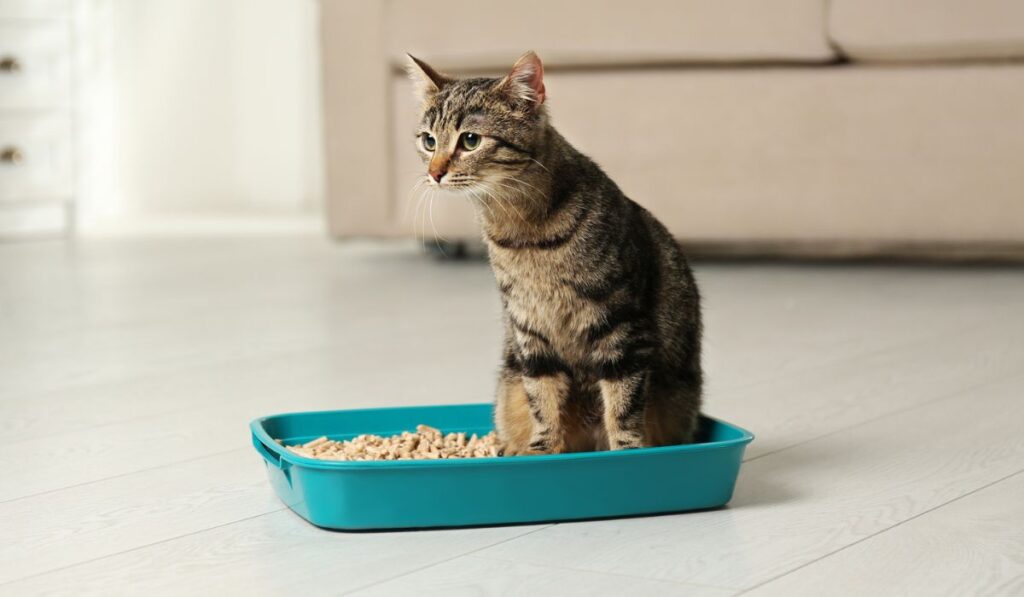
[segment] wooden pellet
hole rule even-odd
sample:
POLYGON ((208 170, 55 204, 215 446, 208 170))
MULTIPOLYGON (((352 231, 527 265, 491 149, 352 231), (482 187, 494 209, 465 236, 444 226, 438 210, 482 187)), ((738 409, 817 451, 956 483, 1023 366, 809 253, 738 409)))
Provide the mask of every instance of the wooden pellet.
MULTIPOLYGON (((445 459, 460 458, 494 457, 499 454, 494 432, 478 437, 475 433, 468 436, 463 432, 443 434, 439 429, 425 425, 418 425, 415 432, 404 431, 400 434, 387 437, 363 434, 348 440, 331 440, 324 435, 302 444, 284 446, 291 452, 309 458, 344 461, 445 459)), ((283 440, 276 440, 279 444, 284 445, 283 440)))

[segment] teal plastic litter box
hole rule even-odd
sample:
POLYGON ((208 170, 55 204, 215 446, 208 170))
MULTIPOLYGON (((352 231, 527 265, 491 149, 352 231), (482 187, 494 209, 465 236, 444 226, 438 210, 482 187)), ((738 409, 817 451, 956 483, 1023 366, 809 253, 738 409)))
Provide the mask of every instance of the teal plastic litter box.
POLYGON ((292 446, 323 436, 340 441, 361 434, 393 435, 425 423, 442 431, 484 434, 492 430, 492 404, 471 404, 293 413, 259 418, 250 423, 253 444, 265 462, 271 485, 284 503, 303 518, 320 527, 343 530, 362 530, 508 524, 644 515, 713 508, 725 505, 731 498, 746 445, 754 438, 750 432, 721 421, 702 417, 699 443, 633 450, 490 458, 353 462, 317 460, 298 456, 274 442, 277 438, 292 446))

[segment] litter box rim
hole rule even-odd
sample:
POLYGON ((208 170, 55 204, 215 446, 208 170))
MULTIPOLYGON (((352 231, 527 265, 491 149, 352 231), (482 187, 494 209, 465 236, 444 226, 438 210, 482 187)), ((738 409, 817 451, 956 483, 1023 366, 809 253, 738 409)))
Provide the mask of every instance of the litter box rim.
POLYGON ((466 404, 440 404, 371 408, 325 410, 282 413, 255 418, 249 425, 254 447, 268 463, 281 468, 292 466, 330 470, 365 469, 370 470, 392 470, 406 468, 442 467, 451 468, 485 466, 490 467, 529 466, 544 462, 550 463, 595 460, 643 458, 656 454, 691 453, 716 450, 749 444, 756 438, 750 431, 720 419, 701 414, 701 419, 738 433, 738 437, 716 441, 612 451, 599 451, 520 456, 409 460, 340 461, 309 458, 293 453, 277 443, 266 430, 265 424, 274 419, 290 417, 319 416, 344 413, 357 415, 411 409, 474 408, 493 407, 492 403, 470 403, 466 404))

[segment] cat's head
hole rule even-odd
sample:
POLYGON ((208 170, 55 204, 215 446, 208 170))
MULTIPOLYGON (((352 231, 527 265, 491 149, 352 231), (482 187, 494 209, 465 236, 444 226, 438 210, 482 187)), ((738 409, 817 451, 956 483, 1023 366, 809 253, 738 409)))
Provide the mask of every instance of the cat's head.
POLYGON ((447 189, 466 191, 469 195, 503 194, 521 183, 525 170, 544 167, 535 158, 545 130, 546 118, 544 107, 545 93, 542 62, 535 53, 529 52, 520 58, 505 77, 457 79, 441 74, 422 61, 411 56, 410 72, 422 103, 422 116, 415 132, 415 146, 425 166, 425 183, 447 189))

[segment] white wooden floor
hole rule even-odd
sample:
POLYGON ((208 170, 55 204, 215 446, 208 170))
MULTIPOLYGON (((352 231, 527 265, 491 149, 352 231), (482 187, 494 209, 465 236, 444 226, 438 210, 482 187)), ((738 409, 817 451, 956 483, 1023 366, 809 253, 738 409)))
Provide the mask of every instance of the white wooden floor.
POLYGON ((333 244, 315 239, 255 240, 130 240, 0 245, 0 546, 0 594, 281 594, 760 595, 1024 595, 1024 268, 696 264, 706 308, 707 411, 755 431, 734 499, 727 509, 682 515, 582 523, 376 534, 331 533, 314 528, 281 506, 266 482, 262 462, 249 445, 247 422, 257 416, 281 411, 489 400, 498 355, 499 310, 490 272, 482 262, 437 263, 406 244, 333 244))

